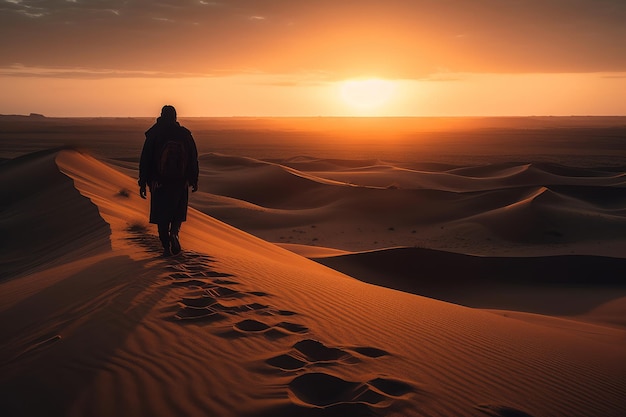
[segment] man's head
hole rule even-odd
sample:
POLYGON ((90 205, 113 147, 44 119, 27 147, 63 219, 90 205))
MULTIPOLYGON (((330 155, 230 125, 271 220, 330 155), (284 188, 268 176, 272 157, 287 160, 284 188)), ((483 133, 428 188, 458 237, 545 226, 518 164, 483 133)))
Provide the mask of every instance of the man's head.
POLYGON ((170 105, 164 105, 161 111, 161 118, 168 121, 176 121, 177 117, 176 111, 174 107, 170 105))

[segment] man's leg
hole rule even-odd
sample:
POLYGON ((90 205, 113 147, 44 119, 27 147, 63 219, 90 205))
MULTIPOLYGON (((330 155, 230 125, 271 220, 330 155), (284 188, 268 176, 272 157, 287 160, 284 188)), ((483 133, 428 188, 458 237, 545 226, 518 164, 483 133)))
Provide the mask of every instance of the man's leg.
POLYGON ((179 233, 181 225, 181 221, 172 221, 170 230, 169 234, 171 246, 171 250, 173 254, 177 254, 181 252, 181 247, 179 239, 179 233))
POLYGON ((164 249, 163 255, 168 256, 172 254, 170 247, 169 221, 168 223, 158 223, 158 230, 159 238, 161 242, 164 249))

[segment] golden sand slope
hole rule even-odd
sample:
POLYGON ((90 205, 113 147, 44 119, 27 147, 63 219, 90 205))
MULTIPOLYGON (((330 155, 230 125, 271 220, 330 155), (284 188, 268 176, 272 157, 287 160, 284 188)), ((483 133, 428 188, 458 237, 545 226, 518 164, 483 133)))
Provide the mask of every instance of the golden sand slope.
MULTIPOLYGON (((626 386, 626 341, 623 330, 595 325, 593 334, 575 324, 560 328, 528 322, 362 283, 192 210, 182 232, 183 256, 166 259, 158 258, 159 246, 151 227, 144 231, 137 222, 147 217, 147 203, 137 197, 135 180, 84 154, 71 150, 19 159, 0 171, 5 176, 8 168, 32 177, 37 186, 27 197, 4 200, 2 227, 35 236, 40 223, 52 222, 55 229, 40 235, 41 243, 20 239, 12 241, 14 252, 27 253, 33 245, 40 254, 52 241, 55 252, 42 261, 28 260, 37 272, 25 273, 29 268, 17 268, 0 286, 0 414, 15 416, 362 416, 373 415, 398 416, 622 416, 626 386), (41 219, 41 208, 27 201, 44 202, 50 211, 59 206, 98 208, 41 219), (67 189, 66 175, 71 178, 80 195, 67 189), (4 216, 13 207, 18 208, 22 216, 4 216), (67 192, 48 192, 55 183, 67 192), (103 219, 110 228, 105 235, 101 226, 103 219)), ((2 181, 3 196, 11 194, 10 185, 2 181)), ((3 250, 1 261, 7 264, 9 254, 3 250)))

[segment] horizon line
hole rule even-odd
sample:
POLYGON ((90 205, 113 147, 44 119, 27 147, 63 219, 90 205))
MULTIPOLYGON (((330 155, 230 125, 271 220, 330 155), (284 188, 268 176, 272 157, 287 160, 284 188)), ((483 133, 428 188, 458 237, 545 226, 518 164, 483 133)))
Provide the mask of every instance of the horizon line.
MULTIPOLYGON (((583 118, 613 118, 626 117, 626 114, 598 114, 600 115, 586 114, 556 115, 548 114, 534 114, 532 115, 446 115, 404 116, 400 115, 396 116, 374 116, 370 115, 366 116, 352 115, 300 115, 296 116, 264 115, 249 115, 213 116, 209 115, 203 116, 188 116, 178 115, 178 119, 210 118, 219 119, 314 119, 322 118, 333 119, 458 119, 463 118, 467 119, 486 118, 583 118)), ((8 114, 0 113, 0 117, 14 117, 38 119, 90 119, 97 118, 101 119, 110 118, 122 119, 141 118, 154 118, 159 116, 151 115, 119 115, 99 116, 95 115, 81 116, 72 116, 68 115, 58 116, 47 116, 44 114, 34 113, 24 114, 12 113, 8 114)))

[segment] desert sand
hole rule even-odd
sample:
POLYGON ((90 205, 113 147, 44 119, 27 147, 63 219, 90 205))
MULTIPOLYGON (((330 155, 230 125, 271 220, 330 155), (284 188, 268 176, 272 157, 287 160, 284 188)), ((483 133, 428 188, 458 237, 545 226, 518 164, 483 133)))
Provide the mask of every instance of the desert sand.
MULTIPOLYGON (((182 255, 163 259, 154 225, 147 225, 148 202, 139 197, 136 184, 137 160, 147 120, 52 120, 55 129, 15 117, 2 124, 1 203, 0 310, 0 414, 10 416, 558 416, 624 416, 626 386, 626 160, 622 121, 559 120, 551 124, 567 123, 547 148, 530 147, 546 132, 540 119, 523 147, 517 141, 497 152, 484 143, 461 159, 459 147, 445 153, 447 141, 419 160, 400 149, 393 160, 376 158, 376 145, 356 155, 348 144, 338 151, 315 142, 305 151, 294 146, 280 154, 270 140, 266 154, 255 153, 235 140, 247 134, 232 121, 219 121, 214 130, 197 128, 201 160, 200 191, 192 196, 189 217, 181 232, 182 255), (575 147, 558 147, 563 135, 576 131, 575 147), (589 132, 596 132, 603 140, 584 147, 589 132), (223 142, 212 149, 210 139, 221 135, 223 142), (69 142, 81 147, 56 148, 69 142)), ((346 125, 296 129, 266 121, 246 121, 253 144, 265 133, 298 137, 337 134, 346 125)), ((465 125, 445 132, 456 143, 464 131, 471 137, 511 127, 501 120, 481 132, 465 125)))

